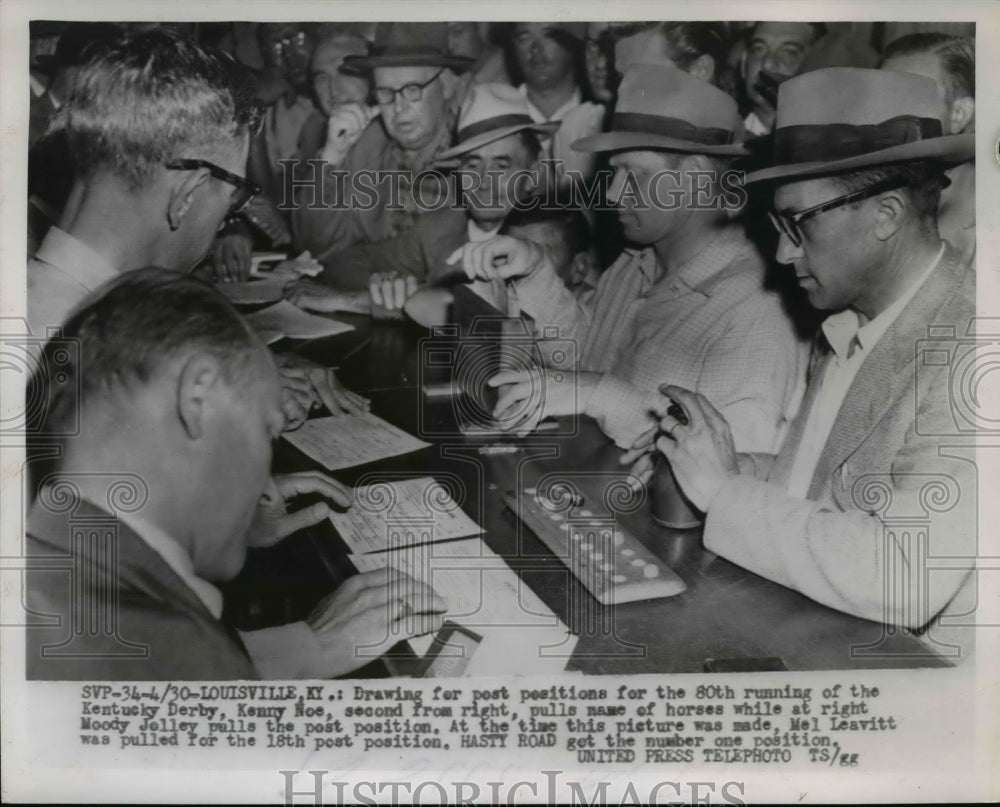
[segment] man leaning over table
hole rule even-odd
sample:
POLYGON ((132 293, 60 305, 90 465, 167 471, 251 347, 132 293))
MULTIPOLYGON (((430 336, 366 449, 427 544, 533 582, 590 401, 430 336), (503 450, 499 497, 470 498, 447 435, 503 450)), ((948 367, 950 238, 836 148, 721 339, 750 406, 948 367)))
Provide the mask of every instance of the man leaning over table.
MULTIPOLYGON (((75 197, 80 199, 49 232, 27 268, 27 309, 29 329, 37 337, 47 337, 99 286, 125 272, 151 264, 186 272, 202 262, 222 221, 250 201, 255 189, 243 176, 249 140, 257 118, 248 71, 223 52, 208 50, 164 32, 154 31, 122 40, 102 50, 101 56, 80 69, 73 93, 61 108, 55 125, 64 129, 77 170, 75 197)), ((301 424, 311 409, 322 403, 334 414, 365 411, 368 401, 343 387, 331 370, 287 357, 280 357, 285 409, 289 425, 301 424)))
POLYGON ((538 323, 558 324, 562 338, 579 338, 578 373, 549 372, 541 385, 535 373, 500 373, 489 382, 502 388, 495 412, 504 424, 504 411, 533 410, 531 417, 506 421, 505 428, 527 431, 542 417, 579 413, 591 415, 621 448, 631 448, 665 410, 657 386, 668 381, 696 388, 731 418, 736 445, 747 451, 775 451, 802 390, 806 353, 778 294, 765 288, 765 262, 723 203, 723 179, 732 159, 745 153, 739 142, 742 130, 735 103, 726 93, 668 64, 633 64, 623 78, 611 131, 576 142, 576 148, 609 153, 614 175, 608 196, 615 204, 626 238, 632 244, 602 275, 595 294, 586 301, 542 281, 554 272, 542 248, 504 235, 482 244, 467 245, 459 257, 469 277, 505 279, 538 323), (711 198, 697 188, 709 176, 711 198))
MULTIPOLYGON (((388 578, 382 570, 353 576, 322 600, 304 621, 241 635, 221 621, 223 597, 215 585, 232 579, 243 566, 249 541, 270 535, 287 517, 269 479, 272 448, 284 425, 277 369, 268 349, 219 292, 196 279, 164 269, 141 269, 121 275, 66 322, 64 336, 78 346, 63 373, 38 377, 47 405, 42 431, 62 446, 58 467, 41 488, 27 521, 27 607, 50 620, 27 627, 27 678, 63 680, 159 680, 327 677, 345 674, 368 663, 398 641, 438 628, 445 604, 431 589, 404 575, 388 578), (69 555, 74 559, 72 569, 51 562, 69 555)), ((351 504, 348 491, 317 473, 320 491, 342 506, 351 504)), ((48 352, 64 350, 62 340, 51 340, 48 352)))
POLYGON ((702 395, 672 386, 663 391, 685 408, 689 424, 666 415, 658 443, 687 497, 706 513, 705 547, 752 571, 840 611, 904 628, 921 629, 937 614, 970 614, 976 543, 976 478, 973 452, 958 439, 953 384, 946 337, 932 362, 921 353, 919 340, 938 334, 966 335, 975 312, 975 275, 939 234, 936 217, 944 170, 974 158, 974 137, 967 134, 945 134, 939 88, 926 77, 888 71, 842 68, 815 71, 783 83, 779 92, 773 166, 748 175, 748 182, 773 182, 773 219, 779 232, 778 260, 791 266, 814 307, 830 312, 815 345, 804 403, 777 456, 737 454, 727 418, 702 395))

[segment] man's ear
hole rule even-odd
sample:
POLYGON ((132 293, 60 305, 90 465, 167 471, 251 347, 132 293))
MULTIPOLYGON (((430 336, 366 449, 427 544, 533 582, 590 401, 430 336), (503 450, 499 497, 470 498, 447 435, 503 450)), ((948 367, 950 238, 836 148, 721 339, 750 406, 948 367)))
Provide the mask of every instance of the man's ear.
POLYGON ((957 134, 970 133, 974 131, 974 120, 975 102, 971 97, 965 96, 956 99, 952 102, 950 112, 950 130, 952 134, 957 134))
POLYGON ((189 439, 196 440, 203 438, 222 380, 222 368, 218 360, 205 354, 199 354, 191 357, 185 361, 178 376, 177 387, 177 416, 189 439))
POLYGON ((573 256, 570 266, 570 277, 574 285, 582 283, 589 275, 592 269, 597 266, 597 260, 590 250, 585 250, 577 253, 573 256))
POLYGON ((706 82, 712 82, 716 69, 715 59, 710 55, 706 53, 701 55, 691 63, 687 73, 706 82))
POLYGON ((897 233, 902 226, 906 210, 911 204, 910 200, 903 197, 903 191, 898 190, 884 193, 877 201, 876 215, 874 223, 874 235, 881 241, 885 241, 897 233))
POLYGON ((171 230, 177 230, 180 226, 184 217, 193 203, 193 197, 198 188, 209 179, 211 173, 206 169, 200 168, 193 171, 175 172, 181 180, 171 186, 167 209, 168 220, 171 230))

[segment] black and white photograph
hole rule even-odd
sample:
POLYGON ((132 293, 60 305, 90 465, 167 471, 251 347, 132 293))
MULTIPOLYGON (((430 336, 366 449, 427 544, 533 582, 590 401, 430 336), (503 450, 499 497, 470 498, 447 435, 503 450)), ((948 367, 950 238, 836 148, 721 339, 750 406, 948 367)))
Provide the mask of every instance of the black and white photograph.
POLYGON ((1000 64, 1000 6, 990 2, 510 4, 347 2, 4 3, 0 7, 3 560, 3 798, 9 801, 343 803, 676 803, 992 801, 997 799, 997 513, 1000 299, 997 295, 1000 120, 991 86, 1000 64))

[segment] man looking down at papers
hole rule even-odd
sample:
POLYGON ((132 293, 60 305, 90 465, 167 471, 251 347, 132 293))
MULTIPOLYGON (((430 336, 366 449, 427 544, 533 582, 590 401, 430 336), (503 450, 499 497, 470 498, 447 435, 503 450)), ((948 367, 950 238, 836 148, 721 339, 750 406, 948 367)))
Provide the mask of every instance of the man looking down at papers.
POLYGON ((64 680, 139 680, 333 677, 361 667, 401 640, 438 629, 446 604, 428 587, 402 574, 378 571, 354 576, 318 603, 305 622, 240 635, 220 621, 223 597, 213 584, 230 580, 241 570, 249 540, 269 542, 292 529, 318 520, 330 513, 325 503, 291 515, 284 514, 284 495, 320 491, 342 507, 351 504, 348 490, 321 474, 299 474, 268 481, 273 445, 284 425, 277 369, 266 347, 220 294, 197 280, 167 270, 141 269, 122 275, 66 323, 63 339, 48 342, 48 360, 71 339, 76 348, 63 373, 37 377, 46 405, 42 434, 61 443, 60 465, 42 487, 30 513, 26 530, 29 561, 27 604, 31 612, 59 616, 60 620, 27 628, 28 678, 64 680), (75 560, 71 571, 45 562, 68 556, 75 560), (84 535, 72 526, 77 518, 89 523, 84 535), (57 652, 69 641, 72 653, 57 652), (111 622, 92 629, 104 616, 111 622))
MULTIPOLYGON (((658 444, 688 498, 707 514, 704 546, 749 570, 846 613, 898 626, 920 629, 941 612, 968 617, 975 605, 971 571, 977 554, 975 448, 961 434, 961 408, 978 406, 961 400, 967 379, 950 377, 950 371, 978 353, 961 354, 955 338, 970 335, 975 313, 975 276, 956 249, 940 238, 937 220, 944 170, 974 158, 974 135, 944 133, 940 90, 931 79, 911 73, 834 67, 787 80, 779 90, 773 166, 748 175, 748 182, 774 182, 772 219, 779 234, 777 259, 793 268, 814 307, 830 312, 815 346, 803 406, 777 456, 737 454, 726 417, 702 395, 668 385, 663 391, 686 410, 688 424, 665 415, 658 444)), ((961 649, 962 623, 951 619, 949 651, 961 649)), ((926 639, 944 638, 936 626, 926 639)))
POLYGON ((533 415, 505 421, 504 428, 528 431, 544 417, 581 413, 592 416, 620 447, 629 449, 666 412, 657 388, 662 382, 684 383, 705 395, 732 421, 734 438, 741 450, 776 450, 802 381, 805 350, 777 294, 764 288, 764 261, 725 208, 734 206, 726 172, 733 157, 744 154, 736 103, 726 93, 668 64, 634 64, 624 75, 611 131, 576 141, 574 148, 609 153, 614 175, 607 197, 615 204, 627 239, 633 244, 604 272, 592 297, 578 299, 564 285, 542 282, 555 274, 550 257, 539 245, 507 236, 467 245, 452 257, 472 278, 505 280, 539 326, 559 326, 559 337, 580 339, 577 374, 501 372, 489 382, 503 388, 493 414, 503 422, 507 410, 524 412, 534 400, 533 415))
MULTIPOLYGON (((64 130, 77 171, 76 186, 59 225, 52 227, 27 268, 27 309, 29 326, 35 337, 47 337, 100 285, 124 273, 150 264, 188 272, 205 257, 222 222, 249 202, 257 188, 243 177, 250 137, 259 122, 248 71, 225 53, 208 50, 158 30, 112 42, 79 71, 72 95, 61 108, 53 126, 64 130)), ((282 356, 283 406, 289 427, 300 424, 312 409, 322 403, 334 414, 367 410, 367 400, 343 387, 329 369, 282 356)))

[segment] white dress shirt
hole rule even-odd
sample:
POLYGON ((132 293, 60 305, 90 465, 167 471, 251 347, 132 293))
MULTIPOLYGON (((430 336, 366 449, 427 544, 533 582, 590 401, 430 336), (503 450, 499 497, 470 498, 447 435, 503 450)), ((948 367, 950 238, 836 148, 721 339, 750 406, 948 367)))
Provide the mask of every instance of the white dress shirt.
POLYGON ((943 244, 930 263, 906 292, 874 318, 862 326, 858 314, 850 308, 830 316, 822 324, 822 330, 833 352, 825 368, 820 388, 810 410, 790 473, 788 492, 794 496, 805 500, 821 455, 832 430, 841 406, 860 367, 882 337, 926 280, 940 260, 945 248, 943 244))

